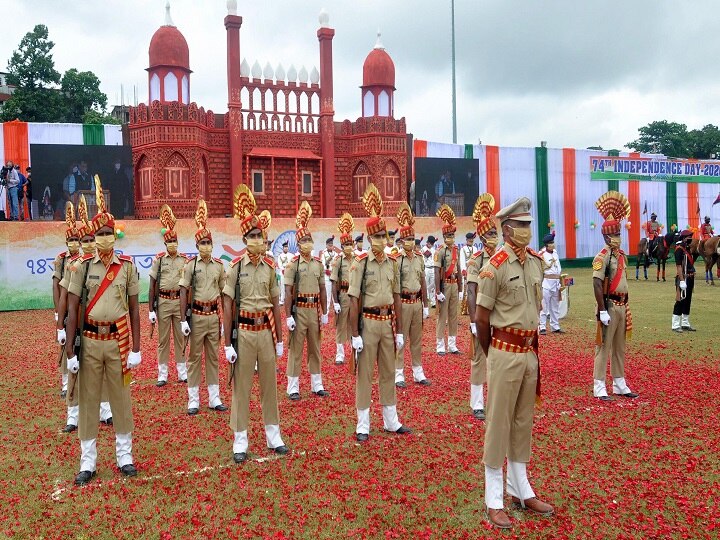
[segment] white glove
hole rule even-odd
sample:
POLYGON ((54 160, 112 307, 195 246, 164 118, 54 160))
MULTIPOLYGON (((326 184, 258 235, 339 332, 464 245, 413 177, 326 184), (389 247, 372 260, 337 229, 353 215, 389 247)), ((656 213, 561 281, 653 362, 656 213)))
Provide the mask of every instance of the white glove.
POLYGON ((339 303, 335 302, 336 303, 333 303, 334 310, 336 314, 339 314, 341 311, 341 306, 339 303))
POLYGON ((286 325, 289 331, 294 331, 296 327, 296 322, 293 316, 291 316, 286 319, 286 325))
POLYGON ((473 336, 477 336, 477 330, 476 323, 472 322, 470 325, 471 332, 473 336))
POLYGON ((75 354, 72 358, 68 358, 67 361, 67 368, 69 372, 74 374, 78 373, 79 369, 79 362, 76 355, 75 354))
POLYGON ((599 316, 601 323, 605 325, 609 325, 610 319, 610 317, 607 311, 600 311, 599 316))
POLYGON ((129 369, 132 369, 140 365, 141 361, 141 355, 140 351, 136 352, 131 351, 128 356, 127 365, 129 369))
POLYGON ((54 312, 54 317, 56 323, 58 320, 58 313, 56 312, 54 312))
POLYGON ((425 319, 429 318, 429 308, 427 307, 423 307, 423 319, 425 319))
POLYGON ((324 314, 321 314, 321 324, 323 325, 327 325, 328 323, 328 316, 326 313, 322 313, 324 314))
POLYGON ((237 354, 233 346, 229 346, 224 347, 226 359, 228 363, 233 364, 236 362, 237 358, 237 354))
POLYGON ((363 341, 361 336, 357 336, 355 337, 351 337, 351 342, 352 348, 356 350, 359 354, 363 349, 363 341))
POLYGON ((281 357, 283 356, 284 352, 284 344, 282 341, 278 341, 275 346, 276 352, 276 357, 280 358, 281 357))
POLYGON ((395 340, 397 349, 402 349, 404 345, 404 336, 401 334, 396 334, 395 336, 395 340))
POLYGON ((436 295, 437 302, 444 302, 446 298, 444 294, 441 292, 436 295))
POLYGON ((155 324, 157 321, 157 317, 155 312, 154 311, 150 311, 148 315, 149 316, 149 320, 151 324, 155 324))
POLYGON ((66 341, 66 333, 65 329, 61 329, 57 330, 57 340, 60 345, 65 345, 66 341))
POLYGON ((224 334, 224 324, 222 323, 220 323, 220 336, 223 336, 224 334))
POLYGON ((191 330, 189 324, 185 321, 181 321, 181 330, 184 336, 189 336, 191 330))
POLYGON ((463 292, 461 291, 459 291, 459 300, 462 301, 463 297, 463 292))
POLYGON ((684 280, 679 282, 679 286, 681 290, 686 290, 687 288, 686 280, 685 282, 684 280))

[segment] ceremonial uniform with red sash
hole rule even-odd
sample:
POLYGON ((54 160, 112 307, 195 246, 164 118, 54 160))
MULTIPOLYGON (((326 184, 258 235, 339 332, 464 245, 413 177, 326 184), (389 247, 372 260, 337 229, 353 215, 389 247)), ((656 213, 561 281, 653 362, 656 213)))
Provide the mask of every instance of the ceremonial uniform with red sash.
POLYGON ((446 326, 448 331, 448 348, 452 351, 455 346, 458 326, 459 302, 459 283, 461 276, 459 265, 459 251, 457 246, 453 245, 451 249, 446 246, 439 247, 435 254, 434 263, 437 272, 442 272, 440 278, 442 290, 437 290, 436 294, 442 292, 446 300, 438 303, 436 337, 438 342, 445 340, 446 326))

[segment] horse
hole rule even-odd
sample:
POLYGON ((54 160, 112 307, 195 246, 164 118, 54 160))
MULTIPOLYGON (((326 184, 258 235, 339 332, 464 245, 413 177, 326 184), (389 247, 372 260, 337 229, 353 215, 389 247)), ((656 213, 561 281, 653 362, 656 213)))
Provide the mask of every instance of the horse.
POLYGON ((666 280, 666 263, 670 255, 671 247, 674 243, 675 233, 668 233, 658 239, 656 251, 655 253, 657 262, 657 272, 656 279, 659 283, 661 276, 664 283, 666 280))
POLYGON ((642 261, 643 268, 644 272, 644 279, 648 281, 648 275, 647 270, 650 265, 650 257, 648 253, 648 238, 642 238, 639 243, 637 252, 636 265, 636 280, 639 280, 639 269, 642 261))
POLYGON ((717 276, 720 280, 720 265, 719 261, 720 257, 720 236, 715 236, 708 239, 700 241, 698 250, 705 263, 705 276, 706 284, 715 285, 712 270, 714 265, 718 263, 717 276))

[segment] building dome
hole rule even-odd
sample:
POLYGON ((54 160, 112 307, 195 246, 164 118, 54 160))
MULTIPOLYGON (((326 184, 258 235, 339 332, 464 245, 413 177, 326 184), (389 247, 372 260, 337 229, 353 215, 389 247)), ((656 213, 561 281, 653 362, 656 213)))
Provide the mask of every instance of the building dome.
POLYGON ((160 27, 154 34, 151 40, 149 48, 149 68, 164 66, 178 67, 189 71, 189 49, 186 41, 183 35, 175 26, 166 25, 160 27))
POLYGON ((374 86, 387 86, 395 88, 395 67, 393 61, 380 42, 380 38, 378 34, 378 41, 374 49, 369 53, 364 62, 363 67, 363 87, 374 86))

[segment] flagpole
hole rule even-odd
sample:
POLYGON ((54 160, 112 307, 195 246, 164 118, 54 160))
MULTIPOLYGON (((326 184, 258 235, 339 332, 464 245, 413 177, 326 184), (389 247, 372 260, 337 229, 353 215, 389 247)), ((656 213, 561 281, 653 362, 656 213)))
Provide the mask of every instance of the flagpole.
POLYGON ((451 0, 451 44, 452 42, 451 53, 452 79, 452 119, 453 139, 453 143, 457 144, 457 128, 456 105, 456 72, 455 49, 455 1, 451 0))

